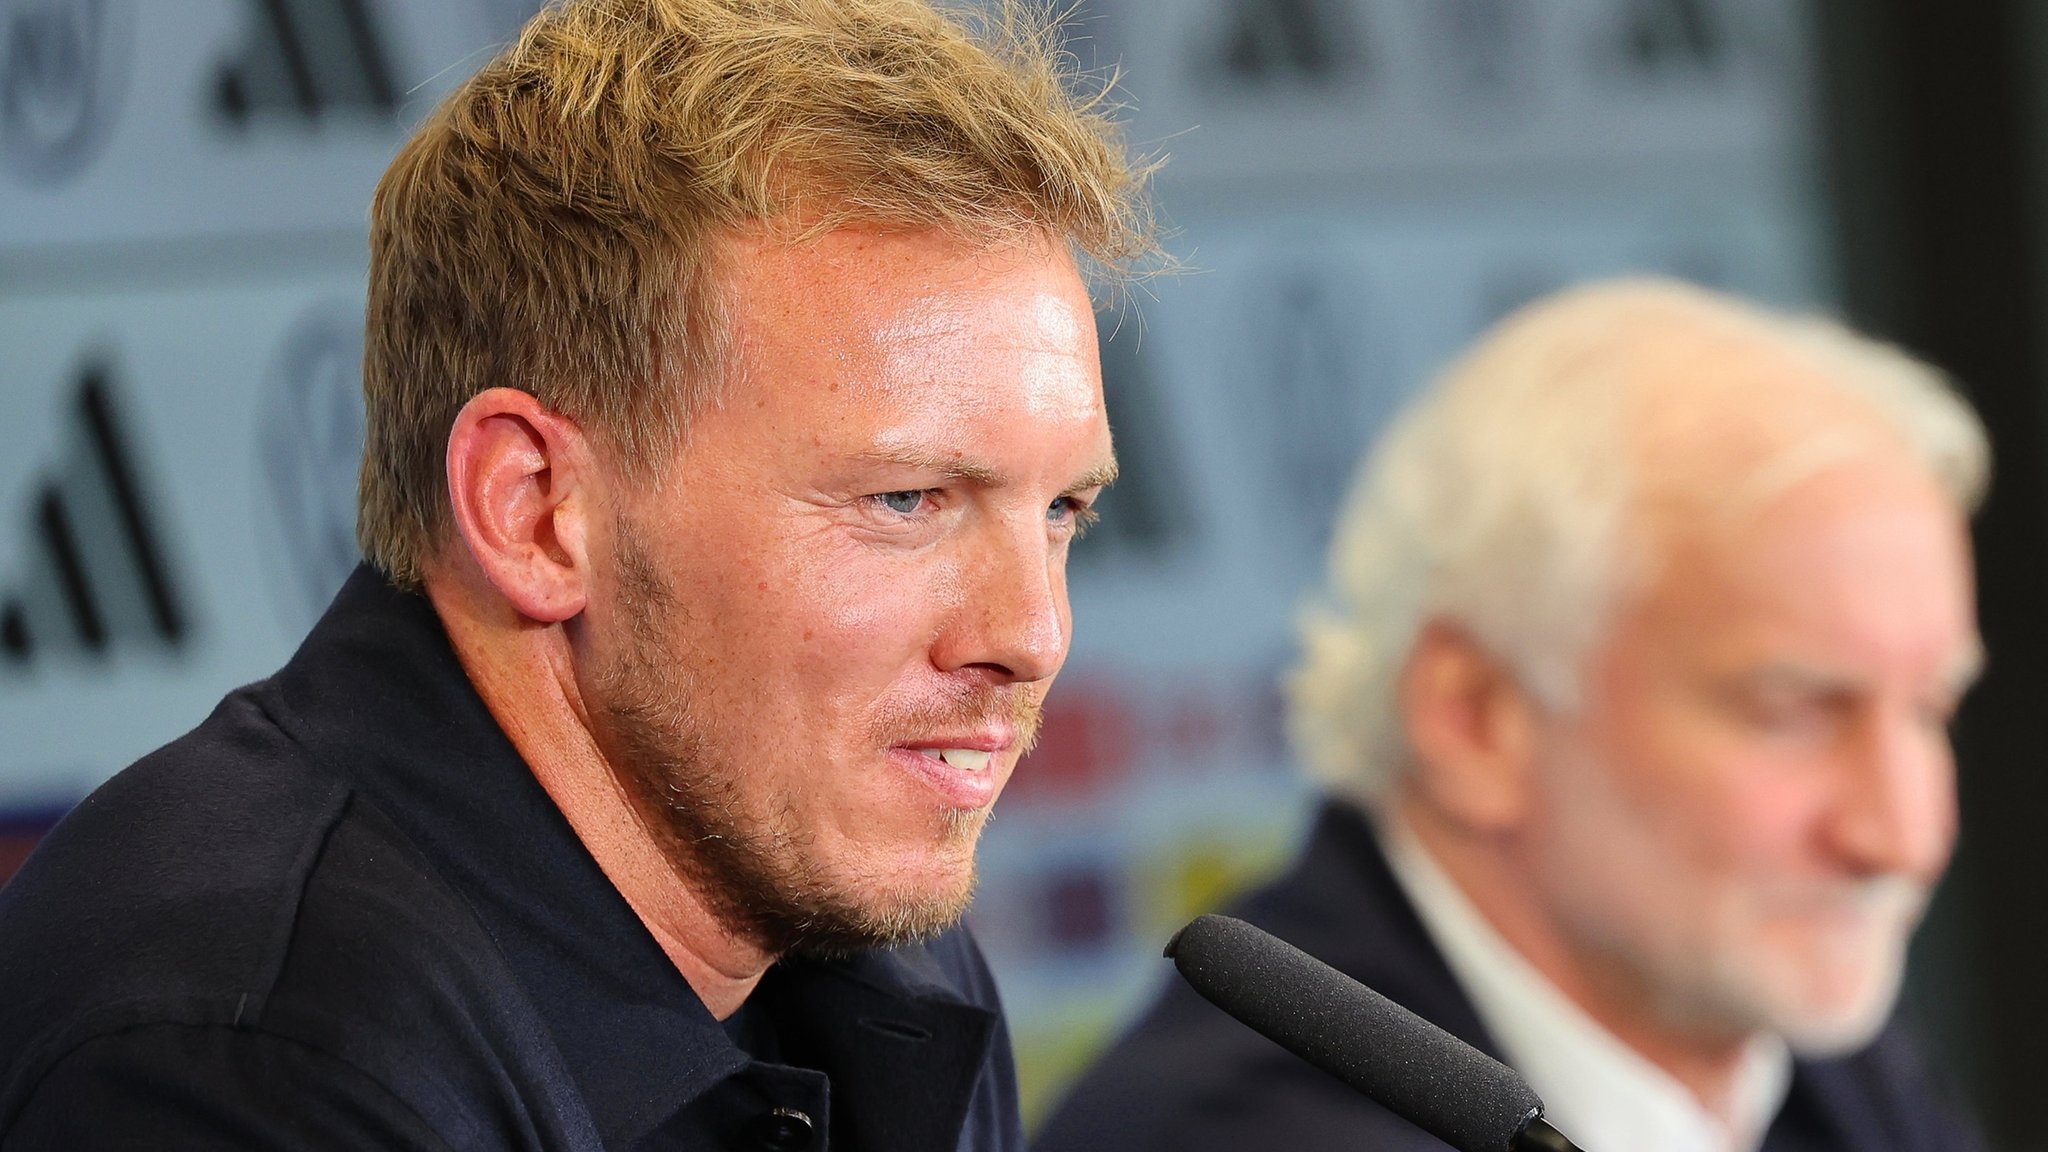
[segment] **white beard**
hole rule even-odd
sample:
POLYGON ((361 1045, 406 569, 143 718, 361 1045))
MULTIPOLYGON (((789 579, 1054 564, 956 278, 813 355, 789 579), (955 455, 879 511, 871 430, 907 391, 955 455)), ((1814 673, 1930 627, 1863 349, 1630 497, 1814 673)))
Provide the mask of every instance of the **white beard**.
POLYGON ((1644 814, 1613 786, 1611 772, 1584 755, 1552 765, 1551 824, 1538 866, 1538 885, 1571 946, 1618 963, 1655 999, 1657 1008, 1676 1026, 1728 1035, 1774 1033, 1802 1054, 1832 1054, 1859 1048, 1874 1038, 1891 1014, 1901 985, 1907 943, 1927 900, 1926 885, 1897 875, 1858 880, 1769 882, 1752 877, 1704 874, 1699 865, 1659 839, 1644 814))

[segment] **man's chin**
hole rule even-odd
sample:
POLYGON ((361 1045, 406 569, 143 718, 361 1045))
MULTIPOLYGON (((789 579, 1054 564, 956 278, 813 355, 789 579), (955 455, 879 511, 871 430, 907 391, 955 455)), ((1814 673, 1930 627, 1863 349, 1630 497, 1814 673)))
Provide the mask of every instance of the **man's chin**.
POLYGON ((955 925, 965 913, 975 894, 979 877, 972 843, 961 845, 948 845, 905 862, 877 882, 870 882, 866 905, 876 910, 879 919, 921 926, 920 935, 931 935, 955 925))
POLYGON ((1775 1029, 1798 1054, 1813 1057, 1835 1056, 1862 1049, 1875 1039, 1892 1015, 1903 978, 1902 964, 1883 964, 1878 970, 1847 977, 1832 995, 1812 996, 1807 1003, 1786 1006, 1776 1013, 1775 1029))
POLYGON ((866 884, 858 894, 850 893, 838 915, 818 918, 789 945, 788 954, 815 959, 833 959, 864 951, 897 947, 933 938, 958 924, 971 902, 977 881, 971 866, 961 875, 906 877, 885 885, 866 884))
POLYGON ((1903 956, 1872 957, 1855 966, 1829 962, 1804 955, 1782 957, 1780 963, 1758 963, 1753 955, 1738 968, 1724 968, 1717 998, 1721 1002, 1717 1016, 1746 1030, 1777 1035, 1798 1054, 1809 1057, 1835 1056, 1861 1049, 1873 1041, 1891 1017, 1903 979, 1903 956))

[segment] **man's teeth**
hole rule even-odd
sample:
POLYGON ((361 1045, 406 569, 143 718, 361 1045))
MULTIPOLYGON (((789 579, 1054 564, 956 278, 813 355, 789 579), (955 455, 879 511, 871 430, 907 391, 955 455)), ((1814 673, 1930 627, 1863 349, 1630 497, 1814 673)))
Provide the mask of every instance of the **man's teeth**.
POLYGON ((971 773, 978 773, 987 769, 992 758, 992 753, 988 751, 959 748, 947 748, 943 749, 921 749, 922 754, 945 761, 949 766, 971 773))

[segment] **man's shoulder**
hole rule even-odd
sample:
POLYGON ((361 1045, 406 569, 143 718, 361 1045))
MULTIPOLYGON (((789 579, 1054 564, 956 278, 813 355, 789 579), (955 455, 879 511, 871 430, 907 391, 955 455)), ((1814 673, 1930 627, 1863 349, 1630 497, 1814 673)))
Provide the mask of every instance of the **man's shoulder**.
POLYGON ((1879 1146, 1921 1152, 1975 1152, 1983 1146, 1980 1134, 1948 1084, 1928 1065, 1918 1033, 1902 1018, 1895 1018, 1870 1045, 1853 1053, 1830 1058, 1802 1058, 1796 1065, 1792 1094, 1777 1124, 1791 1131, 1803 1124, 1815 1124, 1836 1135, 1835 1147, 1879 1146))
MULTIPOLYGON (((1421 1152, 1442 1147, 1440 1142, 1227 1015, 1170 974, 1148 1009, 1071 1090, 1033 1144, 1039 1152, 1073 1152, 1112 1144, 1135 1152, 1275 1146, 1306 1150, 1370 1147, 1421 1152)), ((1409 959, 1415 944, 1386 923, 1395 915, 1384 894, 1362 888, 1352 846, 1335 845, 1328 826, 1319 828, 1295 868, 1238 901, 1227 911, 1411 1002, 1421 990, 1434 1009, 1457 989, 1441 989, 1409 959), (1370 972, 1356 972, 1362 943, 1372 944, 1370 972)))
POLYGON ((488 946, 461 903, 429 870, 393 826, 351 788, 345 776, 309 756, 269 714, 261 687, 233 693, 199 728, 116 775, 59 824, 0 896, 0 1126, 57 1063, 92 1040, 125 1030, 170 1024, 296 1038, 363 1067, 375 1067, 380 1032, 433 1018, 422 998, 470 995, 490 982, 474 970, 488 946))
MULTIPOLYGON (((1439 1149, 1442 1143, 1225 1014, 1169 975, 1143 1017, 1079 1080, 1036 1141, 1041 1152, 1065 1152, 1114 1144, 1138 1152, 1149 1149, 1221 1149, 1241 1147, 1439 1149)), ((1225 910, 1325 961, 1455 1033, 1473 1037, 1472 1008, 1427 937, 1388 869, 1371 827, 1354 809, 1333 803, 1324 806, 1294 867, 1225 910)))
POLYGON ((1442 1145, 1329 1075, 1323 1074, 1201 999, 1182 984, 1170 983, 1144 1016, 1071 1091, 1033 1142, 1038 1152, 1074 1152, 1113 1145, 1136 1152, 1198 1152, 1253 1147, 1283 1147, 1313 1152, 1359 1147, 1425 1151, 1442 1145))
POLYGON ((74 809, 45 839, 0 895, 0 1033, 18 1052, 24 1005, 62 999, 74 1011, 113 995, 182 1001, 262 982, 290 927, 301 891, 327 837, 348 806, 349 788, 340 777, 317 769, 263 710, 255 690, 232 693, 200 727, 118 773, 74 809))

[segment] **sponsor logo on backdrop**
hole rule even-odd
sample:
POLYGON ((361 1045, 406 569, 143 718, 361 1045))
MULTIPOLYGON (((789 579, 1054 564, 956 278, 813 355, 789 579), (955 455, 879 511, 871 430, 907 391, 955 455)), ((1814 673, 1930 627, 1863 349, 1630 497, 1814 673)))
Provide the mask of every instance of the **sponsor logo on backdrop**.
POLYGON ((258 458, 262 467, 259 534, 274 600, 287 629, 295 633, 312 625, 359 560, 355 534, 357 487, 365 436, 361 380, 363 313, 358 301, 334 299, 313 304, 289 327, 268 371, 258 414, 258 458))
POLYGON ((1226 0, 1202 26, 1212 38, 1199 53, 1213 86, 1235 89, 1261 89, 1286 86, 1319 88, 1347 85, 1365 74, 1371 58, 1362 14, 1350 0, 1226 0))
POLYGON ((126 81, 132 14, 128 0, 0 0, 0 167, 20 181, 35 184, 60 184, 81 173, 99 154, 114 121, 126 81))
POLYGON ((1731 52, 1731 31, 1727 13, 1717 0, 1626 0, 1617 6, 1616 19, 1609 34, 1606 55, 1620 62, 1627 72, 1644 79, 1670 79, 1690 73, 1704 76, 1723 72, 1731 52))
POLYGON ((1172 438, 1174 430, 1151 360, 1143 351, 1139 324, 1134 318, 1120 333, 1116 321, 1110 319, 1100 327, 1100 358, 1106 404, 1113 426, 1120 473, 1118 481, 1099 501, 1101 519, 1074 551, 1075 564, 1086 568, 1114 559, 1141 558, 1154 561, 1169 557, 1185 544, 1196 528, 1185 501, 1191 491, 1172 438))
POLYGON ((117 412, 117 389, 110 358, 97 355, 82 364, 56 458, 31 490, 27 515, 15 527, 20 534, 11 585, 0 589, 0 666, 31 667, 53 657, 104 658, 117 649, 131 647, 180 648, 189 637, 190 623, 134 445, 117 412))
POLYGON ((1241 313, 1246 324, 1239 396, 1246 443, 1260 457, 1255 463, 1269 475, 1274 529, 1318 558, 1370 431, 1382 423, 1395 399, 1395 390, 1385 387, 1384 347, 1374 345, 1375 308, 1354 270, 1321 260, 1299 259, 1276 263, 1247 277, 1241 313))
POLYGON ((1442 105, 1451 120, 1525 113, 1536 88, 1535 15, 1525 0, 1439 0, 1426 6, 1425 16, 1431 21, 1431 40, 1438 46, 1430 70, 1444 86, 1442 105))
POLYGON ((217 71, 213 104, 222 121, 237 128, 256 120, 281 120, 310 126, 338 116, 393 122, 403 96, 396 81, 387 32, 378 22, 376 8, 366 0, 246 0, 246 36, 217 71))

